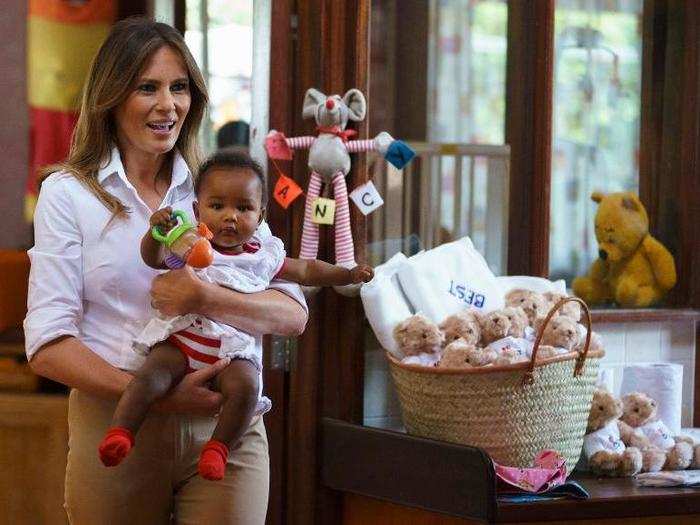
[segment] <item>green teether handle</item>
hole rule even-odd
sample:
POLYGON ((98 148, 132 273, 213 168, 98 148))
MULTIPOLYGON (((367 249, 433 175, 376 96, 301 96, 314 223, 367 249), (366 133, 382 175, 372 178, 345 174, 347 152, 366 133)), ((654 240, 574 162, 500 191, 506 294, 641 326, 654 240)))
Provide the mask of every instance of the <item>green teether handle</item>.
POLYGON ((185 231, 193 227, 193 226, 189 221, 187 216, 182 210, 175 210, 172 214, 172 218, 180 220, 180 224, 175 227, 166 235, 162 233, 160 226, 157 225, 152 227, 151 232, 154 239, 169 246, 185 231))

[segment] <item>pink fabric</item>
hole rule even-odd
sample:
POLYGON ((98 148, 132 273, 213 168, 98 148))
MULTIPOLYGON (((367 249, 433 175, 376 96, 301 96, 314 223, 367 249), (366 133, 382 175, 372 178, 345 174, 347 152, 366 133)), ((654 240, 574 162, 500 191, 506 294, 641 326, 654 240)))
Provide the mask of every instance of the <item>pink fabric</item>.
POLYGON ((293 157, 293 153, 288 145, 287 140, 282 133, 278 132, 268 136, 265 140, 265 148, 270 158, 280 160, 291 160, 293 157))
POLYGON ((544 450, 537 455, 531 468, 523 468, 503 466, 494 461, 494 465, 497 477, 507 484, 527 492, 536 493, 545 492, 554 488, 562 484, 566 481, 567 475, 565 461, 555 450, 544 450))
POLYGON ((354 140, 346 143, 346 148, 349 152, 353 153, 367 151, 371 151, 376 150, 375 141, 370 139, 371 140, 354 140))
POLYGON ((299 137, 295 137, 285 138, 288 146, 293 149, 308 149, 313 143, 316 139, 316 137, 310 136, 303 136, 299 137))
POLYGON ((302 233, 300 256, 301 259, 316 259, 318 253, 319 237, 319 226, 312 221, 313 213, 313 205, 321 190, 321 177, 317 172, 312 172, 308 187, 302 233))
POLYGON ((346 267, 354 266, 354 247, 351 229, 347 188, 343 172, 337 172, 332 181, 334 197, 336 202, 335 221, 335 250, 336 264, 342 264, 346 267))

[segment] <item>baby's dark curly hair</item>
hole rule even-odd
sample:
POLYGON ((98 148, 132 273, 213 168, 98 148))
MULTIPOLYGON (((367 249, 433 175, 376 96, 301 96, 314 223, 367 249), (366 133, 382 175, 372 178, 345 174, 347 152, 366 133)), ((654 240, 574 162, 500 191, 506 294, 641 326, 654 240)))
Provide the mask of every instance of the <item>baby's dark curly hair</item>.
POLYGON ((265 208, 268 200, 267 187, 267 182, 262 168, 259 163, 252 158, 245 150, 237 147, 225 147, 216 151, 203 162, 199 168, 195 181, 195 194, 198 196, 207 179, 207 175, 214 169, 225 169, 230 170, 233 175, 234 170, 250 170, 256 175, 260 182, 262 198, 261 207, 265 208))

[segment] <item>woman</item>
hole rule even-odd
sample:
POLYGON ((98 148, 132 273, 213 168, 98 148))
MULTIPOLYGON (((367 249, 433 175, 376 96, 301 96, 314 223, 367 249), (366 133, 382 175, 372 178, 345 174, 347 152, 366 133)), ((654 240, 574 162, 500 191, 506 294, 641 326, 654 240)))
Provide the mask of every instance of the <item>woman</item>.
POLYGON ((147 419, 139 433, 139 447, 121 467, 107 470, 98 460, 97 445, 109 423, 116 401, 143 360, 131 348, 131 342, 155 307, 168 316, 196 312, 253 334, 260 345, 263 332, 297 336, 303 329, 308 315, 299 287, 274 281, 269 290, 255 294, 241 294, 202 282, 187 268, 160 275, 140 261, 139 241, 153 211, 166 206, 190 211, 193 198, 192 170, 198 161, 196 137, 208 101, 202 77, 179 32, 166 25, 141 19, 127 19, 116 24, 96 56, 88 78, 68 160, 64 164, 47 169, 35 213, 35 245, 29 252, 32 262, 25 333, 27 354, 34 372, 72 386, 69 404, 69 450, 66 477, 66 507, 70 523, 189 523, 264 523, 267 504, 269 467, 266 435, 261 417, 255 418, 229 459, 225 481, 210 483, 196 475, 196 462, 201 447, 213 429, 221 395, 206 388, 208 381, 228 363, 222 361, 187 376, 147 419))

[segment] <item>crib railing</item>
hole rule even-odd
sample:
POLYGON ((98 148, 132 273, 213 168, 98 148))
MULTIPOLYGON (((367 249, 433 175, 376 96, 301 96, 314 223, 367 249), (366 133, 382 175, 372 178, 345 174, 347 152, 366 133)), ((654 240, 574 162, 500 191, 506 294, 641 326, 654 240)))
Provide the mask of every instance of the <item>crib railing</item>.
POLYGON ((496 274, 504 274, 507 260, 508 228, 509 167, 510 147, 504 145, 447 144, 414 142, 409 144, 416 152, 416 158, 401 171, 378 158, 370 166, 372 180, 386 203, 368 216, 369 243, 367 252, 370 264, 379 264, 400 250, 409 255, 420 249, 428 249, 468 234, 496 274))

